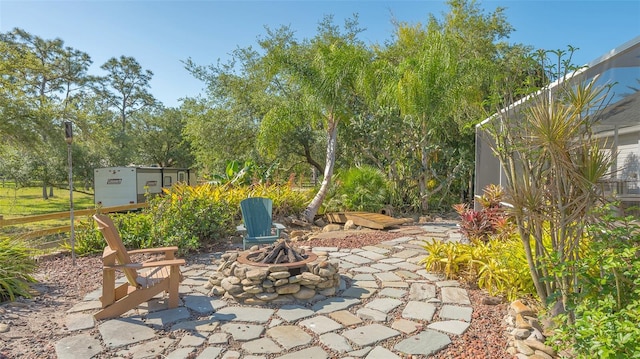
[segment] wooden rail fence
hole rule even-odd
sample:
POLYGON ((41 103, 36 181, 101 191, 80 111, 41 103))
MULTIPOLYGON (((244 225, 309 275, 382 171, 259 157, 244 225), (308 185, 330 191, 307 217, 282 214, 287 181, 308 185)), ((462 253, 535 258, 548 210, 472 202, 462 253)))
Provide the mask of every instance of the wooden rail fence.
MULTIPOLYGON (((60 219, 66 219, 70 220, 71 211, 61 212, 5 219, 0 215, 0 228, 9 226, 53 220, 60 219)), ((89 216, 98 213, 111 213, 132 210, 147 207, 148 203, 144 203, 132 204, 108 207, 101 207, 79 210, 74 210, 74 221, 84 216, 89 216)), ((49 235, 70 232, 72 226, 70 225, 60 226, 18 234, 17 237, 23 240, 32 239, 49 235)), ((53 242, 44 244, 45 247, 50 247, 53 242)))

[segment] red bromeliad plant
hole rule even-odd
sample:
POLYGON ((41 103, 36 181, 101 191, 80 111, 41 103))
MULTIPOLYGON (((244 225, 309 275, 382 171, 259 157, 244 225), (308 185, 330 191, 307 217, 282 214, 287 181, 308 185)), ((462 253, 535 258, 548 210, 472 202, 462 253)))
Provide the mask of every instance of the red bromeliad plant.
POLYGON ((467 238, 473 242, 480 241, 484 242, 488 241, 489 236, 498 234, 503 232, 509 224, 506 213, 500 204, 503 194, 502 187, 495 185, 489 185, 484 190, 484 194, 477 199, 483 208, 477 212, 467 204, 457 204, 452 206, 461 217, 460 230, 467 238))

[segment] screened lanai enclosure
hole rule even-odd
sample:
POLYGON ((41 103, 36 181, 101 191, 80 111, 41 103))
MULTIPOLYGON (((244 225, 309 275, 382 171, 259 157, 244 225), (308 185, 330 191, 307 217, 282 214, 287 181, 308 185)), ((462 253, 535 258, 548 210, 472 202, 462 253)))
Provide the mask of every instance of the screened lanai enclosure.
MULTIPOLYGON (((593 128, 594 134, 603 144, 603 150, 612 156, 613 163, 609 172, 600 182, 605 195, 613 200, 620 201, 625 208, 640 205, 640 35, 630 41, 614 49, 575 72, 564 80, 573 83, 594 81, 598 85, 608 85, 610 89, 606 105, 599 113, 599 120, 593 128)), ((519 107, 527 105, 531 98, 525 98, 504 109, 497 114, 488 118, 476 126, 476 142, 474 195, 478 198, 489 183, 506 187, 506 177, 499 160, 492 149, 493 141, 487 130, 491 126, 495 126, 505 116, 517 116, 519 107)), ((546 96, 563 83, 559 80, 548 86, 547 91, 540 92, 546 96)), ((475 208, 480 209, 476 200, 475 208)))

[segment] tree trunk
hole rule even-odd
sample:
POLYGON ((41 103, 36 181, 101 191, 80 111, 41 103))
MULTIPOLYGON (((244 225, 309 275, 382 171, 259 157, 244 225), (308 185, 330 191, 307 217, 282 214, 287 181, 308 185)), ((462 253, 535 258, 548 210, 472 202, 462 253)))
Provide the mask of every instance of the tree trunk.
POLYGON ((42 186, 42 198, 46 200, 48 199, 47 191, 47 187, 45 183, 43 183, 42 186))
POLYGON ((50 185, 49 188, 49 197, 53 197, 54 196, 53 189, 53 185, 50 185))
POLYGON ((420 194, 421 212, 426 213, 428 209, 428 204, 427 181, 427 175, 428 159, 428 155, 425 146, 422 146, 421 161, 421 166, 419 178, 419 190, 420 194))
POLYGON ((307 222, 312 223, 329 189, 334 168, 335 162, 337 139, 337 132, 338 130, 337 121, 332 118, 328 121, 328 139, 326 155, 326 162, 323 179, 320 188, 311 202, 303 212, 303 217, 307 222))

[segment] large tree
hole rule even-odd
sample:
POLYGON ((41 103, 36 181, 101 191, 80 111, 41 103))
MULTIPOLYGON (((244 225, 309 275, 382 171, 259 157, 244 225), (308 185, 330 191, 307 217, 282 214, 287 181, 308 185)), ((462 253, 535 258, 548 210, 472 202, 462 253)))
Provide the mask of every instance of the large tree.
POLYGON ((190 153, 188 142, 183 139, 184 122, 182 112, 177 109, 169 108, 159 108, 152 111, 147 111, 139 115, 137 126, 135 126, 135 136, 138 146, 137 155, 143 163, 148 164, 158 165, 162 167, 182 167, 189 168, 192 164, 192 157, 190 153))
POLYGON ((377 96, 385 108, 398 110, 404 122, 403 135, 397 142, 403 149, 401 158, 406 169, 416 181, 420 210, 427 211, 432 197, 446 198, 453 188, 470 193, 473 155, 473 127, 482 112, 483 103, 488 95, 489 73, 498 54, 498 41, 507 35, 511 29, 505 20, 501 8, 487 16, 474 2, 459 0, 449 1, 450 11, 441 21, 432 16, 426 25, 398 23, 395 34, 396 40, 380 50, 379 59, 384 62, 379 71, 387 85, 381 87, 385 96, 377 96))
POLYGON ((267 90, 268 82, 259 63, 261 55, 250 48, 238 48, 232 54, 231 58, 228 62, 205 66, 198 65, 188 58, 184 65, 192 75, 206 83, 207 98, 191 99, 186 100, 181 107, 186 120, 185 135, 190 142, 198 165, 208 174, 218 174, 223 172, 228 161, 253 162, 258 163, 262 162, 256 150, 257 137, 262 119, 270 107, 272 96, 267 90))
POLYGON ((111 126, 113 131, 111 137, 119 146, 119 157, 115 159, 118 165, 125 165, 134 160, 136 147, 131 139, 131 132, 133 128, 132 118, 139 112, 152 107, 156 105, 156 101, 149 91, 151 87, 149 83, 153 76, 153 72, 149 70, 144 70, 134 57, 122 56, 110 58, 100 68, 108 73, 96 82, 94 89, 98 99, 104 103, 104 107, 118 116, 112 120, 111 126))
POLYGON ((32 157, 33 174, 42 181, 44 199, 52 194, 52 186, 48 195, 45 187, 51 186, 58 180, 64 178, 65 148, 62 126, 64 120, 73 120, 77 115, 78 109, 71 105, 78 97, 83 95, 83 89, 89 80, 86 72, 91 63, 90 56, 81 51, 65 46, 61 39, 46 40, 20 29, 15 29, 9 33, 0 34, 0 42, 4 51, 0 61, 3 72, 2 80, 3 84, 0 97, 0 110, 7 124, 0 128, 3 139, 15 146, 23 146, 32 157))
POLYGON ((334 24, 332 16, 327 16, 319 23, 317 35, 309 41, 297 42, 292 36, 280 37, 269 37, 260 43, 267 53, 265 57, 271 67, 274 78, 283 77, 296 84, 303 95, 303 103, 307 103, 306 110, 308 121, 322 124, 327 139, 324 174, 320 188, 303 213, 304 220, 312 222, 329 189, 335 166, 339 123, 350 121, 355 115, 353 103, 360 101, 357 94, 357 85, 363 70, 371 60, 371 53, 357 36, 362 31, 358 26, 357 18, 345 20, 343 31, 334 24))

